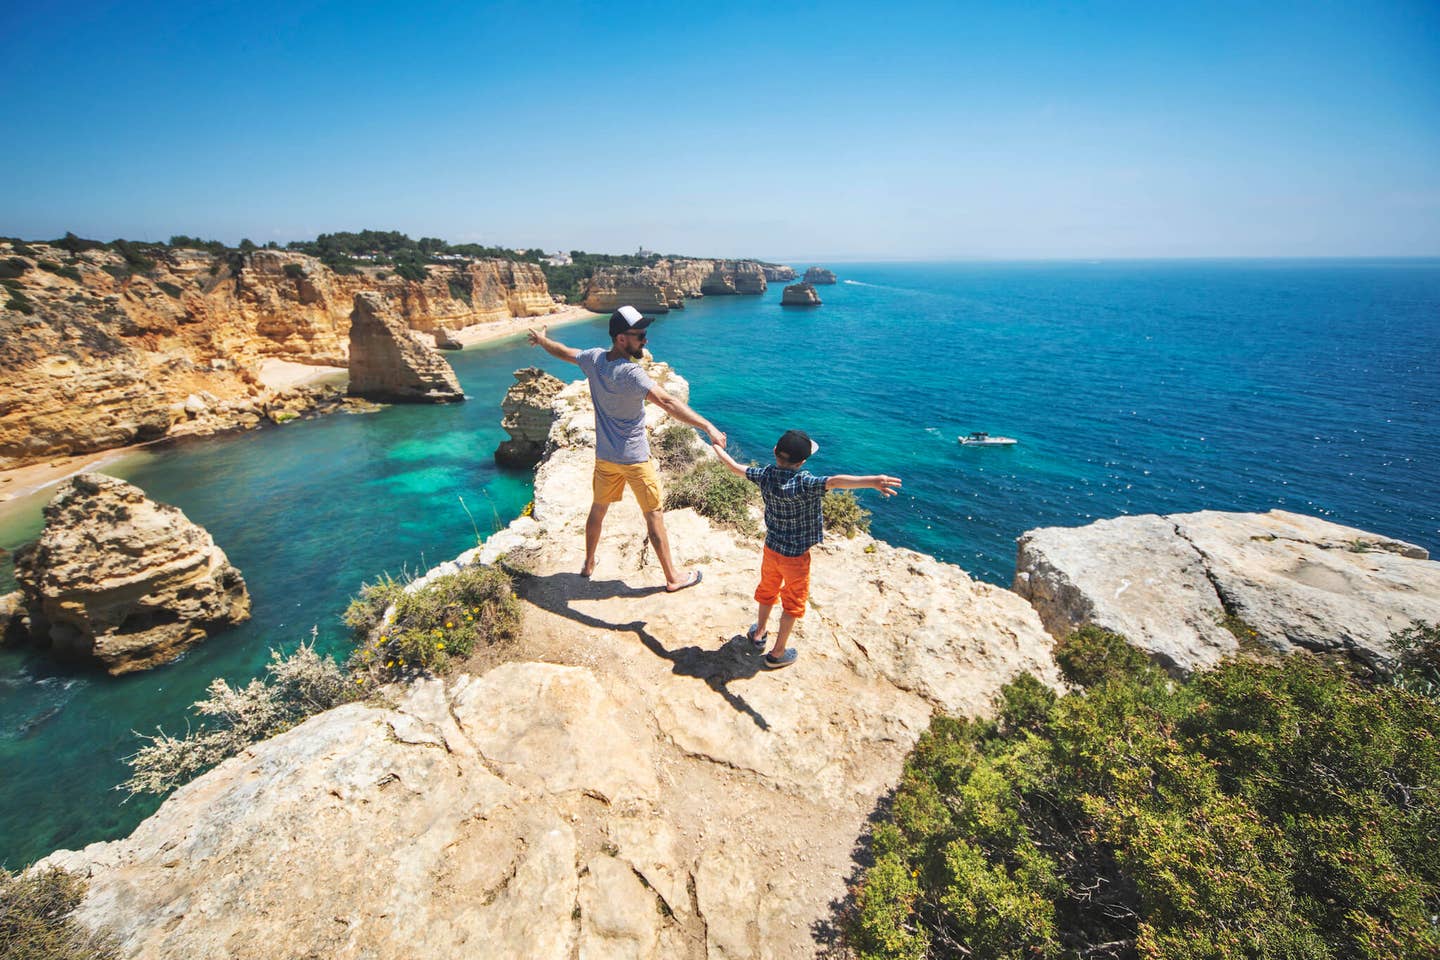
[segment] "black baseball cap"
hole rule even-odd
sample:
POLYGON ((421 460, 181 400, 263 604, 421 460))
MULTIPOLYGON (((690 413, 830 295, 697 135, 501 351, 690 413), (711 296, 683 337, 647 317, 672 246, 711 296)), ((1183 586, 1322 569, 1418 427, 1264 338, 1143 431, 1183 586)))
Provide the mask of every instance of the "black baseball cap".
POLYGON ((818 451, 818 444, 811 439, 804 431, 796 430, 789 430, 776 442, 775 450, 790 463, 800 463, 818 451))
POLYGON ((653 318, 646 318, 634 306, 626 305, 620 307, 611 315, 609 323, 609 334, 613 337, 623 333, 643 330, 653 323, 653 318))

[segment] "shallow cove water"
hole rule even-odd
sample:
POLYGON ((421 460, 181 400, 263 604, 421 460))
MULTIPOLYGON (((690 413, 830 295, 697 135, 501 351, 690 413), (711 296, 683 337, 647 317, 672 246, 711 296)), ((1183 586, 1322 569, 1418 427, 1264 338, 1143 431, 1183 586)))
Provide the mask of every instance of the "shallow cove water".
MULTIPOLYGON (((778 283, 762 297, 707 298, 662 318, 650 330, 650 349, 691 381, 693 405, 729 433, 733 449, 762 462, 784 428, 806 428, 822 447, 807 467, 817 474, 889 472, 905 479, 904 493, 888 501, 862 491, 877 537, 955 562, 980 579, 1009 584, 1016 537, 1026 529, 1125 514, 1286 508, 1408 540, 1440 553, 1440 376, 1440 260, 835 265, 842 283, 819 287, 823 307, 780 308, 778 283), (976 429, 1017 437, 1013 448, 960 447, 955 438, 976 429)), ((322 649, 342 653, 347 643, 338 616, 361 582, 449 559, 516 515, 531 496, 530 476, 498 472, 490 456, 501 438, 499 403, 516 367, 537 364, 568 380, 579 372, 516 340, 449 355, 470 401, 443 407, 393 407, 176 446, 105 466, 205 526, 244 573, 255 605, 252 621, 201 646, 170 666, 123 679, 62 671, 32 652, 0 651, 0 861, 14 868, 52 850, 125 835, 159 803, 155 798, 119 803, 136 730, 184 731, 187 707, 217 675, 239 684, 260 673, 271 648, 291 649, 315 629, 322 649)), ((0 545, 12 550, 39 530, 40 496, 0 514, 0 545)), ((603 343, 604 322, 558 328, 554 336, 576 347, 603 343)))

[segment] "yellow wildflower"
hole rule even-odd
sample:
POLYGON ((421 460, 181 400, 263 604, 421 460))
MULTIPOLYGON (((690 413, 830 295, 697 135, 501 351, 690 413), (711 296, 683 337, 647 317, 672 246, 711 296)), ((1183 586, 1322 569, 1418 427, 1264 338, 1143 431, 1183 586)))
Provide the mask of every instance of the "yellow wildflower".
POLYGON ((446 622, 445 627, 447 629, 452 629, 454 626, 453 622, 446 622))

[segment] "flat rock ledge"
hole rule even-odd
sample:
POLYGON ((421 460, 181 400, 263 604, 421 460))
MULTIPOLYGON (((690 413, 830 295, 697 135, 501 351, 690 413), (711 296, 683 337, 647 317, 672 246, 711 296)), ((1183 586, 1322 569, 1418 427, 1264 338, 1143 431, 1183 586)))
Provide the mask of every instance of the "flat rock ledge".
POLYGON ((1086 623, 1122 634, 1169 669, 1182 675, 1214 664, 1241 649, 1240 635, 1283 654, 1299 649, 1343 654, 1381 671, 1394 655, 1387 638, 1416 621, 1440 622, 1440 568, 1421 547, 1308 516, 1277 510, 1262 514, 1206 511, 1168 516, 1144 515, 1104 520, 1079 528, 1043 528, 1027 532, 1019 542, 1014 590, 1034 605, 1048 630, 1058 639, 1086 623))
MULTIPOLYGON (((126 839, 53 854, 48 861, 92 876, 81 918, 118 932, 127 958, 319 956, 341 958, 559 957, 672 958, 812 957, 826 949, 868 817, 899 778, 903 760, 934 712, 984 713, 1001 685, 1024 670, 1058 685, 1049 638, 1032 608, 1012 592, 974 581, 959 568, 864 537, 826 541, 814 561, 812 606, 794 640, 802 658, 787 671, 765 672, 740 635, 751 621, 761 542, 715 526, 687 509, 666 514, 675 561, 705 570, 701 585, 668 596, 633 498, 610 509, 594 579, 579 578, 595 439, 588 392, 583 382, 567 385, 554 399, 548 454, 537 471, 534 512, 430 575, 499 557, 530 572, 516 584, 527 609, 524 634, 502 664, 482 673, 396 686, 384 704, 354 704, 327 712, 228 761, 178 791, 126 839)), ((657 363, 650 372, 672 395, 688 394, 684 381, 657 363)), ((651 409, 652 430, 669 421, 651 409)))

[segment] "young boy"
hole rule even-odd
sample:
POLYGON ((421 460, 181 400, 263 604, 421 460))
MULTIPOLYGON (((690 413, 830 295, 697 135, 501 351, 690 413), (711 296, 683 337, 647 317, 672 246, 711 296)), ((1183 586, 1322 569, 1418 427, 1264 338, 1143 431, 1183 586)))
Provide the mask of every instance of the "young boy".
POLYGON ((757 621, 747 632, 747 638, 755 652, 765 651, 769 616, 777 600, 783 605, 775 647, 763 657, 766 669, 778 669, 794 663, 799 653, 786 645, 795 622, 804 615, 809 589, 810 548, 823 540, 822 500, 827 490, 871 488, 888 497, 895 493, 902 480, 887 475, 818 477, 800 469, 806 460, 819 449, 804 431, 788 430, 774 446, 775 465, 743 468, 721 447, 711 447, 729 470, 757 484, 762 494, 767 532, 763 553, 760 582, 754 595, 758 605, 757 621))

